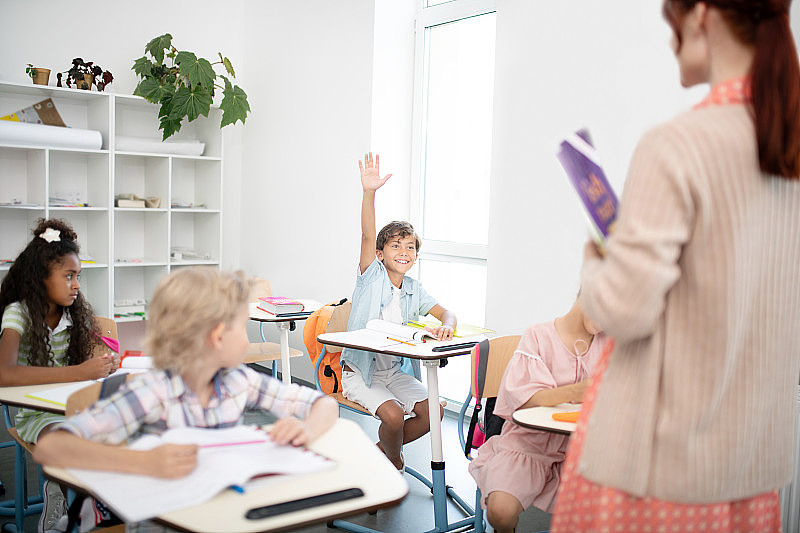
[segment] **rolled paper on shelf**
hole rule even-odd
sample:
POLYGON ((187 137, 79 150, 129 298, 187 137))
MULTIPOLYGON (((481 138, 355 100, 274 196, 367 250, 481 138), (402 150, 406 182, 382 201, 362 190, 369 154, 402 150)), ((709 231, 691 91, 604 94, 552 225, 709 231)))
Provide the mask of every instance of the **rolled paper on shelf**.
POLYGON ((0 120, 0 144, 7 145, 34 146, 98 150, 102 148, 102 135, 100 131, 35 124, 0 120))
POLYGON ((170 141, 163 142, 157 139, 123 136, 115 136, 116 145, 115 149, 118 151, 144 153, 165 153, 183 155, 193 155, 198 156, 203 154, 205 143, 196 140, 170 141))

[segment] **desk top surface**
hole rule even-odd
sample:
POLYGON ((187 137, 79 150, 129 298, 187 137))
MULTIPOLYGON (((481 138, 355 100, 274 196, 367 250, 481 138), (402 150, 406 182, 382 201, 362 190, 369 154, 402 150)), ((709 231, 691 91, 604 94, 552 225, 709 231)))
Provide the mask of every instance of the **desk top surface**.
POLYGON ((564 403, 556 406, 548 407, 543 406, 519 409, 512 414, 513 421, 519 425, 524 427, 565 434, 571 434, 576 428, 576 423, 556 421, 552 417, 553 413, 575 411, 580 409, 580 405, 564 403))
POLYGON ((364 350, 379 353, 423 360, 436 360, 468 354, 472 351, 474 344, 484 339, 484 336, 458 338, 448 341, 436 341, 428 339, 427 342, 413 345, 398 343, 389 346, 375 347, 353 342, 351 332, 324 333, 317 337, 317 341, 323 344, 364 350), (453 345, 471 343, 468 347, 434 353, 433 349, 439 346, 453 345))
MULTIPOLYGON (((404 478, 385 457, 355 422, 339 418, 333 427, 313 442, 308 448, 335 460, 337 464, 334 469, 301 476, 292 476, 279 483, 249 489, 243 494, 228 489, 206 502, 159 516, 160 521, 185 530, 203 533, 246 533, 266 531, 283 531, 336 518, 360 513, 370 509, 393 506, 399 503, 408 493, 408 486, 404 478), (248 519, 244 516, 250 509, 281 502, 285 502, 348 488, 359 488, 365 493, 361 497, 255 520, 248 519)), ((86 490, 68 472, 61 468, 43 467, 47 477, 58 479, 79 490, 86 490)))
POLYGON ((64 414, 66 408, 61 405, 29 397, 26 395, 64 386, 70 383, 53 383, 51 384, 42 384, 22 386, 0 387, 0 403, 11 406, 38 409, 44 411, 60 414, 64 414))

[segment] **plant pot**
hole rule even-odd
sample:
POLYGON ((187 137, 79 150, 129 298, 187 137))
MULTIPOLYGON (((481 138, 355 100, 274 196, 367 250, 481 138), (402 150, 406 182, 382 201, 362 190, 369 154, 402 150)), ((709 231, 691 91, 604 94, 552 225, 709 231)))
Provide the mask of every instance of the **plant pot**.
POLYGON ((91 90, 94 74, 83 74, 83 80, 76 80, 76 88, 83 90, 91 90))
POLYGON ((49 81, 50 69, 35 67, 35 75, 31 78, 34 84, 44 85, 48 85, 49 81))

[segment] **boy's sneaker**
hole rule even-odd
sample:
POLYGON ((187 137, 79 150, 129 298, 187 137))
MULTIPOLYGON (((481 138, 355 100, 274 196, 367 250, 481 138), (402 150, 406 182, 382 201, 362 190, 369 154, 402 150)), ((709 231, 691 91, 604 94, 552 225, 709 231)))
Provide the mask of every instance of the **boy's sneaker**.
POLYGON ((41 515, 38 524, 38 533, 45 533, 51 531, 64 531, 64 529, 58 529, 60 519, 66 515, 67 510, 65 497, 58 483, 48 479, 44 481, 43 488, 43 506, 41 515))

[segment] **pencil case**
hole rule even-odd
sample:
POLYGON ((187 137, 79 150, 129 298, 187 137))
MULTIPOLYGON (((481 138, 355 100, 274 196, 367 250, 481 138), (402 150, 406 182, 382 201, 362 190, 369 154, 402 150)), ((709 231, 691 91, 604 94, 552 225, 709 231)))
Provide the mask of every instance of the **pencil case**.
POLYGON ((580 411, 574 411, 572 412, 561 412, 552 414, 552 418, 557 421, 566 422, 576 423, 580 414, 580 411))

